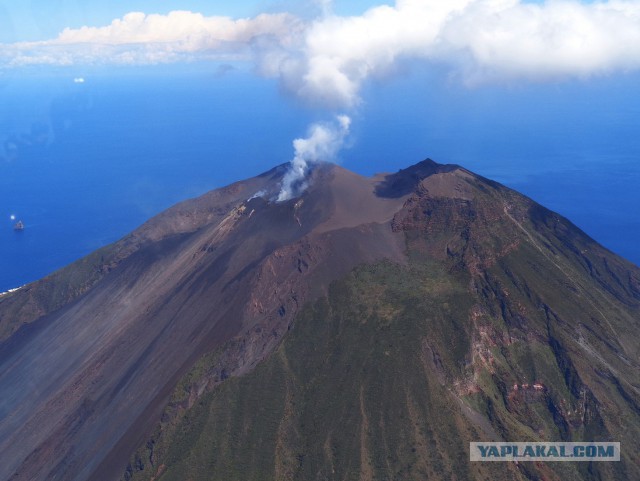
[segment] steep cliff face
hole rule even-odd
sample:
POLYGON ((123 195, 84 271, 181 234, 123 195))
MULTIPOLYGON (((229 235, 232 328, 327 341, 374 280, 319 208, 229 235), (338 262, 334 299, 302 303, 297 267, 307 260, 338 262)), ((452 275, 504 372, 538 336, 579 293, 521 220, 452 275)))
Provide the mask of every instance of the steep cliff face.
POLYGON ((313 171, 310 189, 300 197, 283 203, 272 202, 284 172, 284 166, 171 208, 127 237, 37 283, 0 298, 0 479, 9 479, 303 479, 517 479, 617 479, 640 477, 638 451, 631 448, 640 433, 640 346, 640 271, 601 247, 566 220, 510 190, 458 167, 425 161, 397 173, 368 179, 328 164, 313 171), (485 466, 468 464, 468 441, 487 439, 524 440, 555 439, 613 440, 623 442, 623 463, 485 466))

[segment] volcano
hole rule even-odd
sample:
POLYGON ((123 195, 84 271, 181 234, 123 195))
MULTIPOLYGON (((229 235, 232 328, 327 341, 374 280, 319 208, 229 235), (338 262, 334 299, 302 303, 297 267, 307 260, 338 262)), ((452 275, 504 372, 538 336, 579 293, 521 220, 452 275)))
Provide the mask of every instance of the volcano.
POLYGON ((568 220, 516 192, 458 166, 424 161, 398 172, 366 178, 332 164, 317 164, 310 174, 308 190, 292 200, 275 202, 287 165, 173 206, 122 239, 39 281, 0 296, 0 479, 14 480, 425 480, 521 480, 640 479, 640 269, 597 244, 568 220), (620 441, 621 462, 509 463, 470 463, 469 441, 620 441))

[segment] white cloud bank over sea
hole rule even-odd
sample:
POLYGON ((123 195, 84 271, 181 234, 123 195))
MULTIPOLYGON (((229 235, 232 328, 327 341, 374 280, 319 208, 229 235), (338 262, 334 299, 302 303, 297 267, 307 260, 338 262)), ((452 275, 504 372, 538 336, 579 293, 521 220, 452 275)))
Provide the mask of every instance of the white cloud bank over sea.
POLYGON ((189 11, 173 11, 165 15, 131 12, 105 26, 84 26, 77 29, 65 28, 56 38, 44 41, 3 44, 0 53, 0 69, 30 65, 58 65, 63 66, 97 64, 108 64, 143 65, 236 57, 247 58, 247 47, 260 38, 274 38, 284 43, 299 21, 287 13, 258 15, 254 18, 236 20, 228 17, 208 17, 189 11))
POLYGON ((552 0, 541 3, 527 3, 517 0, 398 0, 394 6, 384 5, 374 7, 357 16, 335 16, 326 4, 322 17, 309 21, 288 13, 264 14, 244 19, 203 15, 188 11, 174 11, 164 15, 132 12, 106 26, 86 26, 76 29, 66 28, 55 38, 45 41, 5 44, 0 47, 0 71, 26 65, 153 64, 203 60, 242 59, 253 62, 262 75, 278 78, 295 95, 315 103, 341 108, 353 107, 359 103, 361 86, 369 77, 389 74, 403 61, 425 61, 448 66, 452 74, 467 84, 506 79, 550 80, 566 77, 580 77, 640 69, 640 0, 614 0, 592 3, 564 0, 552 0))

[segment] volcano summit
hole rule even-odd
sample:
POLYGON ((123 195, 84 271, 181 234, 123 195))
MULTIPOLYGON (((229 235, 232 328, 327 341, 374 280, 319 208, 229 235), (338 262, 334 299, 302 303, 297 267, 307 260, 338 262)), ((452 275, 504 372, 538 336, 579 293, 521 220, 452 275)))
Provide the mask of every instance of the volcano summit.
POLYGON ((287 170, 286 165, 174 206, 118 241, 37 282, 0 297, 0 480, 311 480, 640 479, 640 269, 603 248, 567 220, 514 191, 459 167, 426 160, 396 173, 365 178, 332 164, 316 164, 302 196, 275 203, 287 170), (615 463, 469 463, 469 441, 620 441, 623 460, 615 463))

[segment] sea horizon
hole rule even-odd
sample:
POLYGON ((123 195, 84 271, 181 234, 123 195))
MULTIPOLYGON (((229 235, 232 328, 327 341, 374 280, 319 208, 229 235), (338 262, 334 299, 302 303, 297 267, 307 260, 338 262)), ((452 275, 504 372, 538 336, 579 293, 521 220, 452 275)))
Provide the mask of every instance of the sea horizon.
MULTIPOLYGON (((304 135, 309 122, 330 117, 284 94, 278 82, 258 78, 251 70, 232 64, 187 65, 181 70, 147 67, 114 72, 57 70, 47 75, 30 71, 5 78, 0 89, 0 226, 0 293, 33 282, 105 245, 110 244, 175 203, 265 171, 292 159, 292 139, 304 135), (21 233, 12 228, 19 219, 26 225, 21 233)), ((621 97, 606 104, 576 102, 575 96, 597 98, 598 91, 611 87, 604 82, 565 82, 552 98, 537 84, 513 89, 506 95, 490 85, 466 90, 463 96, 436 72, 418 69, 370 85, 364 97, 378 100, 361 105, 355 115, 357 122, 346 149, 339 154, 338 163, 362 175, 396 171, 430 157, 438 163, 455 163, 511 187, 564 216, 610 250, 640 265, 640 220, 632 215, 629 206, 640 205, 638 156, 640 140, 628 138, 640 118, 640 100, 621 97), (609 116, 610 130, 602 130, 602 116, 609 116), (412 98, 403 95, 409 88, 416 92, 412 98), (536 107, 519 111, 526 104, 536 107)), ((617 81, 627 85, 638 79, 631 74, 617 81)))

